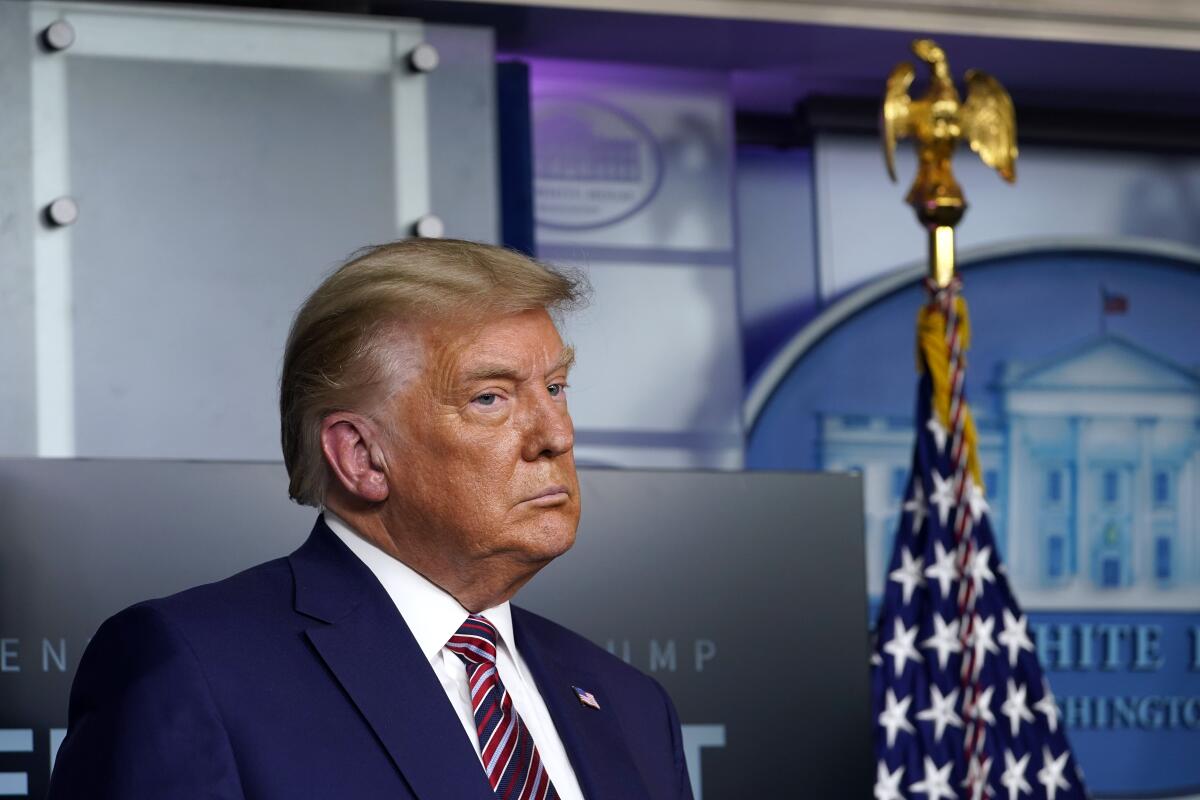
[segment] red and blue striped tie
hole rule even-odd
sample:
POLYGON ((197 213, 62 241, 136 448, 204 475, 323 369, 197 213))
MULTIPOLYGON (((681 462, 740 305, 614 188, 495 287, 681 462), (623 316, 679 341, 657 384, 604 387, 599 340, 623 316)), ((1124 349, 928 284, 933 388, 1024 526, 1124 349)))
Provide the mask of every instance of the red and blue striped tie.
POLYGON ((446 645, 465 665, 483 765, 491 786, 500 800, 557 800, 558 796, 543 765, 531 735, 513 706, 511 698, 500 679, 496 667, 497 630, 483 615, 471 614, 446 645))

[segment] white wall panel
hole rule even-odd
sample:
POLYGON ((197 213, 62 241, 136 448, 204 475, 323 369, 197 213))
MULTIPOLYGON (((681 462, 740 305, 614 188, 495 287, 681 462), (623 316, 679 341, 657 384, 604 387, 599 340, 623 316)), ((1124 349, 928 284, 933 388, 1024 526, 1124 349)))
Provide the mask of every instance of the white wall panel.
MULTIPOLYGON (((1015 186, 1007 185, 964 146, 955 158, 955 170, 970 206, 958 230, 959 250, 1039 238, 1144 237, 1200 245, 1200 157, 1034 146, 1021 148, 1015 186)), ((822 134, 815 143, 815 178, 821 293, 829 300, 882 274, 925 258, 927 240, 913 213, 902 201, 915 172, 911 143, 902 143, 898 161, 899 185, 888 181, 879 144, 875 137, 822 134)))
POLYGON ((566 322, 565 334, 578 350, 578 363, 571 376, 570 403, 576 426, 584 430, 738 434, 738 408, 741 395, 738 361, 730 346, 738 340, 735 283, 732 271, 724 268, 597 263, 586 269, 595 293, 591 305, 566 322))
POLYGON ((742 391, 741 345, 732 196, 734 165, 728 78, 718 73, 552 61, 533 63, 535 185, 538 250, 540 257, 584 268, 594 289, 592 305, 567 322, 566 333, 577 347, 579 363, 571 379, 570 402, 577 429, 577 454, 581 461, 611 466, 737 468, 743 463, 739 408, 742 391))
POLYGON ((741 148, 737 154, 737 203, 739 295, 747 373, 753 374, 774 350, 788 340, 796 328, 815 313, 818 301, 812 155, 811 149, 741 148))

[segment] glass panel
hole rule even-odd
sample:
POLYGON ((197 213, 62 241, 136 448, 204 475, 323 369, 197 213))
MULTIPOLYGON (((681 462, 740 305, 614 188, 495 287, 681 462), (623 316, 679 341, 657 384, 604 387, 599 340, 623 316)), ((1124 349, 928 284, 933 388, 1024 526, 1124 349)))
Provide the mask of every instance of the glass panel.
POLYGON ((68 65, 69 151, 72 190, 81 205, 80 219, 71 231, 75 302, 77 449, 80 456, 279 459, 276 387, 283 343, 292 313, 322 275, 347 254, 365 244, 395 238, 390 87, 387 76, 362 73, 76 57, 68 65))
POLYGON ((1118 587, 1120 584, 1120 561, 1115 557, 1105 557, 1102 562, 1101 567, 1101 585, 1106 588, 1118 587))
POLYGON ((1057 535, 1049 538, 1047 544, 1047 577, 1055 579, 1062 577, 1064 572, 1064 541, 1062 537, 1057 535))
POLYGON ((1055 504, 1061 502, 1062 494, 1062 472, 1058 469, 1052 469, 1047 472, 1046 490, 1047 502, 1055 504))
POLYGON ((1162 506, 1167 506, 1170 502, 1170 474, 1165 470, 1155 471, 1153 485, 1153 496, 1155 505, 1162 506))
POLYGON ((1171 576, 1171 541, 1169 538, 1161 537, 1155 540, 1155 576, 1157 580, 1164 581, 1169 580, 1171 576))
POLYGON ((1118 501, 1119 493, 1119 478, 1118 473, 1114 470, 1104 470, 1102 478, 1102 493, 1104 502, 1108 504, 1114 504, 1118 501))

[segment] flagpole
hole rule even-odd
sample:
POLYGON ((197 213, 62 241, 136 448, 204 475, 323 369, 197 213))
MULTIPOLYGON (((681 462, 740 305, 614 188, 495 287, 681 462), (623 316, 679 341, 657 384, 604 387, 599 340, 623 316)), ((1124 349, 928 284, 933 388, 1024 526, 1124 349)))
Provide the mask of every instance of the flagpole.
POLYGON ((1105 336, 1107 332, 1106 328, 1107 306, 1106 308, 1107 295, 1107 291, 1105 286, 1102 283, 1099 288, 1101 296, 1100 311, 1100 327, 1101 335, 1105 336))
POLYGON ((936 286, 943 289, 949 285, 955 274, 956 265, 955 250, 955 231, 953 226, 947 225, 935 225, 929 229, 929 276, 936 286))
POLYGON ((973 532, 975 503, 983 501, 975 429, 964 392, 965 352, 969 344, 969 327, 955 272, 955 229, 968 207, 950 164, 959 143, 964 140, 1009 183, 1015 181, 1015 118, 1010 97, 998 82, 978 70, 967 73, 971 92, 963 103, 949 72, 944 52, 931 39, 913 42, 913 52, 928 65, 932 74, 929 89, 923 97, 914 99, 907 94, 916 73, 910 64, 899 64, 889 77, 881 117, 885 158, 894 181, 894 152, 898 138, 914 138, 919 168, 906 198, 928 235, 928 281, 930 301, 918 317, 919 363, 928 371, 932 386, 930 427, 936 424, 947 435, 946 449, 937 455, 948 459, 949 512, 942 524, 949 523, 956 570, 961 579, 957 601, 958 650, 963 653, 959 680, 964 726, 965 789, 973 800, 984 796, 990 762, 983 759, 984 718, 975 706, 981 694, 981 664, 976 662, 975 627, 979 622, 974 581, 966 579, 968 568, 978 560, 973 532), (976 114, 987 124, 976 124, 976 114))
POLYGON ((961 188, 950 171, 949 156, 944 154, 942 163, 935 166, 934 175, 922 180, 920 174, 909 192, 907 202, 913 208, 919 223, 928 231, 928 277, 940 291, 949 287, 956 273, 955 226, 961 221, 967 207, 961 188))
MULTIPOLYGON (((967 71, 968 96, 961 102, 941 48, 929 40, 917 40, 912 48, 932 72, 928 90, 918 99, 907 95, 916 73, 911 64, 900 64, 889 75, 881 118, 886 162, 894 180, 894 149, 898 139, 914 138, 918 157, 918 172, 906 199, 927 233, 929 253, 928 300, 917 312, 918 399, 911 475, 898 527, 878 622, 873 677, 873 706, 876 717, 876 800, 896 800, 916 796, 985 800, 1001 793, 1032 795, 1035 780, 1056 800, 1085 800, 1086 790, 1059 720, 1060 712, 1038 664, 1027 621, 1007 583, 991 526, 979 458, 978 435, 966 397, 965 378, 971 330, 960 278, 955 273, 955 229, 968 207, 949 163, 958 144, 964 141, 1006 180, 1015 181, 1015 118, 1010 97, 997 80, 977 70, 967 71), (1047 719, 1036 719, 1026 706, 1028 693, 1040 698, 1035 706, 1047 719), (948 727, 962 728, 962 739, 942 739, 948 727), (909 708, 915 704, 915 720, 928 726, 920 730, 911 721, 909 708), (916 640, 923 630, 934 634, 918 646, 916 640), (995 719, 1002 714, 1009 717, 1007 726, 995 719)), ((1104 305, 1123 310, 1128 304, 1122 297, 1104 305)))

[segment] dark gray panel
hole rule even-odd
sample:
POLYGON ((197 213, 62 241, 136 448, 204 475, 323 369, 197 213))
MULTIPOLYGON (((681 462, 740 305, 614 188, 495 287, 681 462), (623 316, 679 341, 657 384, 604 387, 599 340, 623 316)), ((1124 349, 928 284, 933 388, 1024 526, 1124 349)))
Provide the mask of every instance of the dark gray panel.
POLYGON ((304 539, 315 514, 287 501, 286 476, 281 464, 237 464, 142 461, 0 460, 0 640, 0 729, 33 730, 33 753, 0 755, 0 770, 27 772, 31 797, 43 797, 49 774, 52 728, 65 728, 70 682, 89 638, 106 617, 135 602, 224 577, 251 565, 291 551, 304 539))
MULTIPOLYGON (((867 797, 872 776, 860 481, 855 477, 823 474, 583 470, 584 515, 576 547, 525 587, 517 601, 605 644, 660 680, 676 700, 684 725, 724 725, 726 745, 702 751, 705 798, 793 797, 799 785, 812 797, 867 797), (663 656, 652 664, 651 647, 663 656)), ((65 725, 68 684, 88 638, 103 619, 130 603, 212 580, 295 549, 310 529, 315 513, 286 501, 286 477, 280 464, 131 461, 0 460, 0 678, 0 728, 33 729, 35 751, 27 757, 8 756, 0 768, 29 770, 34 797, 46 780, 51 728, 65 725), (66 656, 63 671, 54 661, 59 652, 66 656)))
POLYGON ((575 548, 548 567, 522 591, 518 602, 551 617, 624 655, 627 640, 631 663, 661 681, 674 697, 684 724, 725 724, 726 746, 703 751, 704 798, 798 797, 869 797, 872 769, 867 630, 860 483, 857 477, 830 474, 583 470, 583 520, 575 548), (662 665, 667 642, 675 642, 675 669, 662 665), (660 656, 656 666, 651 655, 655 642, 660 656))

